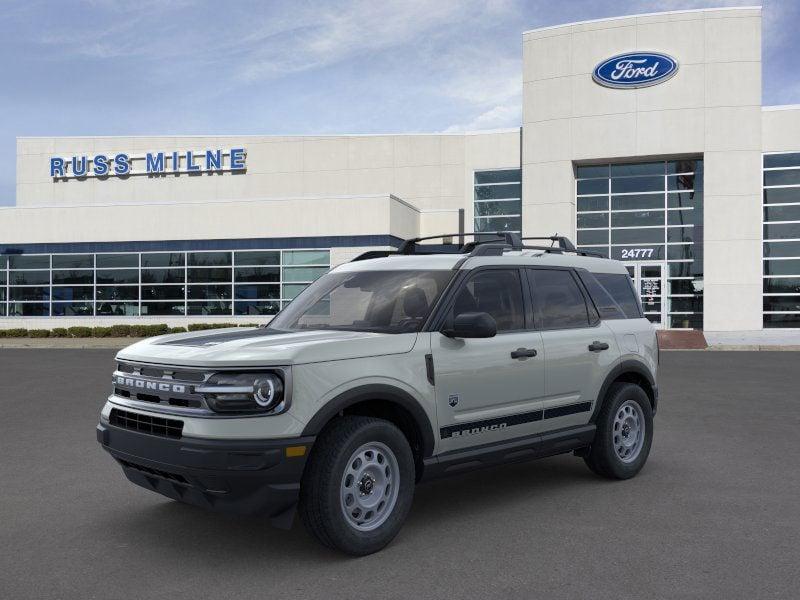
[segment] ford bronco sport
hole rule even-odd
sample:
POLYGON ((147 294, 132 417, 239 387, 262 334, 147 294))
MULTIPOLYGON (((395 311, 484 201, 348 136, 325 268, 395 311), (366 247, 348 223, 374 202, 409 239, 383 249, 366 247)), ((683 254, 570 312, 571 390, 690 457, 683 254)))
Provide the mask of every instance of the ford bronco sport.
POLYGON ((658 351, 655 330, 644 316, 624 265, 577 250, 566 237, 524 238, 507 233, 478 237, 470 243, 426 245, 421 238, 406 241, 397 251, 373 251, 335 268, 307 288, 265 327, 224 329, 161 336, 141 341, 119 352, 110 395, 101 413, 96 436, 132 482, 177 500, 214 509, 268 517, 278 526, 290 527, 296 510, 311 533, 326 545, 354 555, 373 553, 391 542, 410 511, 416 481, 476 467, 572 452, 599 476, 623 480, 639 473, 649 455, 658 396, 656 381, 658 351), (550 245, 525 245, 534 239, 552 240, 550 245))

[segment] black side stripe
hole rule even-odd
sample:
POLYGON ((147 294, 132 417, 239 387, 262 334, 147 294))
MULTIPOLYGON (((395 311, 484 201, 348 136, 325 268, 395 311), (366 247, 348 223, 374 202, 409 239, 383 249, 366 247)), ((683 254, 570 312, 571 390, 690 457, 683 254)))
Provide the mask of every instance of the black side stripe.
POLYGON ((458 424, 440 428, 440 435, 442 439, 463 435, 476 434, 517 425, 584 412, 588 412, 591 408, 591 401, 567 405, 514 415, 458 424))

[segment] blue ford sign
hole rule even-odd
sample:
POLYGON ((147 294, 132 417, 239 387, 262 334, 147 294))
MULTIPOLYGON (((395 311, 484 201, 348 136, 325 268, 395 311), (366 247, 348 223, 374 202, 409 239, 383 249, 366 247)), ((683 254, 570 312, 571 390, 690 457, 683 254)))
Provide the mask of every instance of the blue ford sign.
POLYGON ((614 56, 597 65, 593 71, 593 80, 602 86, 614 88, 639 88, 655 85, 664 81, 675 75, 678 69, 678 62, 673 58, 665 54, 652 52, 632 52, 614 56))

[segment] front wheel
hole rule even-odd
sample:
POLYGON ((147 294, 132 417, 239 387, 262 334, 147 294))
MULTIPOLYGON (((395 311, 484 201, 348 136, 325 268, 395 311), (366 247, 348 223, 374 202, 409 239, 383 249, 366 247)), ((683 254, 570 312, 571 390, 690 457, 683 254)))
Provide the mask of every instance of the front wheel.
POLYGON ((632 383, 617 383, 612 386, 596 421, 597 430, 593 443, 584 459, 587 465, 595 473, 609 478, 626 479, 633 477, 642 469, 648 457, 653 437, 653 424, 652 409, 648 395, 640 386, 632 383))
POLYGON ((389 543, 399 531, 409 511, 413 496, 415 477, 414 459, 409 444, 402 432, 390 422, 377 418, 358 416, 346 416, 338 419, 326 428, 316 442, 301 483, 299 510, 301 518, 309 531, 325 545, 353 555, 365 555, 378 551, 389 543))

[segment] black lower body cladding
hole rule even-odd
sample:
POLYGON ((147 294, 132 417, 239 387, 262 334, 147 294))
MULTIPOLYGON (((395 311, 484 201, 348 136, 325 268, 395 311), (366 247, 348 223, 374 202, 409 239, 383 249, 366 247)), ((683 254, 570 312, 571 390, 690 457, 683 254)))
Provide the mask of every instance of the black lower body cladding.
POLYGON ((275 526, 287 528, 291 526, 299 493, 300 482, 308 455, 315 438, 309 437, 275 440, 206 440, 185 438, 172 439, 145 434, 101 423, 97 427, 97 441, 116 459, 131 482, 171 498, 197 506, 235 514, 264 516, 270 518, 275 526), (302 456, 287 456, 286 448, 305 446, 302 456))

